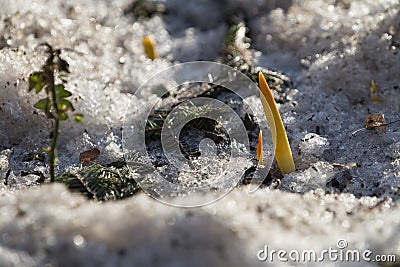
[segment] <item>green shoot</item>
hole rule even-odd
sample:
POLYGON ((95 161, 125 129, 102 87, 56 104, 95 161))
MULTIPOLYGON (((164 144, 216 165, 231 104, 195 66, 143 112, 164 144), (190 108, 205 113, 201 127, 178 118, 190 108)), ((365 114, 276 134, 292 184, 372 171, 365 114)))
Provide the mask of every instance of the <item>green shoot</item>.
MULTIPOLYGON (((34 91, 37 95, 44 89, 46 96, 34 104, 34 107, 41 110, 45 113, 47 118, 54 121, 54 128, 52 134, 52 139, 51 146, 44 149, 44 150, 48 155, 49 173, 50 171, 51 182, 55 181, 56 150, 58 139, 60 122, 68 119, 68 112, 75 111, 72 103, 67 99, 73 94, 64 88, 67 81, 67 76, 69 72, 69 63, 60 57, 61 49, 55 49, 45 42, 44 46, 46 46, 48 56, 40 71, 32 73, 29 77, 29 92, 34 91), (56 83, 57 77, 60 83, 56 83)), ((82 124, 83 115, 81 114, 74 114, 74 121, 82 124)))

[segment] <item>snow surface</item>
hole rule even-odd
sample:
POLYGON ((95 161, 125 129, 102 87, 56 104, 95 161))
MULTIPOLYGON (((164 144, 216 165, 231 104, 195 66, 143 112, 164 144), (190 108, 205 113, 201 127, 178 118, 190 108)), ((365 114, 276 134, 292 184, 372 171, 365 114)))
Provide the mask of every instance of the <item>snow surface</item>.
MULTIPOLYGON (((400 229, 398 204, 400 193, 400 123, 388 125, 387 132, 364 131, 352 137, 351 132, 362 127, 367 114, 384 113, 387 123, 400 118, 399 48, 400 44, 400 2, 393 0, 348 0, 261 1, 236 0, 219 2, 209 0, 165 1, 165 5, 173 12, 165 17, 156 16, 138 20, 124 12, 132 1, 82 0, 65 1, 41 0, 27 2, 23 0, 4 0, 0 14, 0 179, 8 178, 8 185, 0 184, 0 266, 71 266, 130 266, 134 265, 157 266, 259 266, 256 253, 266 245, 273 249, 334 249, 339 238, 349 241, 349 248, 370 249, 376 254, 395 254, 400 261, 400 229), (34 175, 21 176, 21 170, 36 170, 46 172, 45 166, 22 160, 27 153, 40 151, 48 142, 51 125, 41 113, 34 112, 32 105, 39 97, 28 94, 26 77, 44 62, 44 52, 38 45, 46 41, 56 47, 68 47, 77 52, 63 52, 72 70, 67 88, 75 95, 74 106, 85 115, 83 126, 68 122, 63 125, 59 149, 59 171, 78 166, 79 153, 96 145, 102 152, 98 162, 105 163, 122 157, 121 130, 125 108, 140 85, 155 73, 177 63, 198 60, 216 60, 227 28, 223 18, 231 11, 245 15, 253 48, 259 51, 253 54, 255 64, 286 73, 294 81, 289 103, 279 105, 294 155, 297 171, 284 176, 276 190, 262 188, 250 195, 242 185, 215 204, 200 209, 179 209, 166 206, 141 193, 131 199, 110 203, 94 203, 71 193, 59 184, 26 189, 38 178, 34 175), (141 39, 148 34, 155 40, 160 57, 152 62, 143 53, 141 39), (370 82, 375 79, 382 102, 372 102, 369 95, 370 82)), ((142 106, 149 105, 158 98, 150 93, 142 96, 142 106)), ((344 266, 343 262, 330 262, 331 266, 344 266)), ((377 264, 363 262, 361 266, 377 264)))

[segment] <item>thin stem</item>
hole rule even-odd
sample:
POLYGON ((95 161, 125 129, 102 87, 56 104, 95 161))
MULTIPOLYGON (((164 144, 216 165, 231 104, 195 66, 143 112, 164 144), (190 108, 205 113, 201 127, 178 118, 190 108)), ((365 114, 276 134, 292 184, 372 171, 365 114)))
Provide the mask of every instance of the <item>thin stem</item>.
MULTIPOLYGON (((52 101, 53 107, 57 115, 59 115, 58 103, 57 103, 55 87, 54 69, 52 67, 50 71, 49 69, 49 75, 50 79, 49 84, 50 87, 49 90, 51 94, 52 101)), ((58 119, 58 116, 57 117, 58 119)))
MULTIPOLYGON (((50 78, 49 85, 49 89, 51 96, 51 100, 56 114, 55 119, 55 123, 52 138, 52 143, 51 148, 49 154, 49 162, 50 172, 51 182, 55 182, 55 174, 56 148, 58 139, 59 129, 59 111, 58 106, 55 89, 54 68, 52 67, 48 70, 49 74, 48 77, 50 78)), ((52 65, 53 65, 53 59, 54 61, 53 57, 51 61, 52 65)))
POLYGON ((50 172, 51 182, 54 182, 55 180, 55 166, 56 156, 55 152, 57 144, 59 131, 59 120, 58 116, 55 120, 55 124, 52 139, 52 143, 51 148, 49 154, 49 160, 50 172))
POLYGON ((385 126, 399 122, 400 122, 400 118, 399 120, 396 120, 382 125, 380 126, 385 126))

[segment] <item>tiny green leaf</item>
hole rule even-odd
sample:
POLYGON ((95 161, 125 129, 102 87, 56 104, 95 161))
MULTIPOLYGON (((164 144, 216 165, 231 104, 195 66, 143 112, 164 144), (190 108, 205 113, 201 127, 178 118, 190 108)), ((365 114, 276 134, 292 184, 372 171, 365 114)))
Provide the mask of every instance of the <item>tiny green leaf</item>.
POLYGON ((34 89, 36 93, 38 93, 46 86, 45 77, 43 72, 36 72, 32 74, 31 75, 29 78, 29 91, 31 91, 34 89))
POLYGON ((76 123, 78 123, 82 124, 83 123, 83 119, 84 115, 82 114, 74 114, 73 118, 76 123))
POLYGON ((69 91, 65 90, 65 88, 63 84, 57 84, 56 86, 55 84, 55 89, 57 98, 66 98, 72 95, 73 94, 69 91))
POLYGON ((33 90, 38 82, 39 82, 39 77, 35 75, 33 75, 29 77, 29 91, 33 90))
POLYGON ((68 115, 64 112, 60 114, 59 118, 62 122, 63 121, 68 119, 68 115))
POLYGON ((47 112, 49 109, 49 107, 50 101, 48 97, 45 98, 40 100, 34 104, 34 107, 43 111, 47 112))
POLYGON ((58 109, 63 112, 67 111, 68 110, 74 111, 74 108, 71 102, 65 99, 60 99, 58 105, 58 109))

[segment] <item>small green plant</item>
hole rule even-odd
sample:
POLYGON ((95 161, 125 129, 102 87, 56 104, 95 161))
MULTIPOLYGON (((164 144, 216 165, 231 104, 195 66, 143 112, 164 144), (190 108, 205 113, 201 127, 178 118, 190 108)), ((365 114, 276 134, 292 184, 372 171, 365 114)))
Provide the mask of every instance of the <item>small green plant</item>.
POLYGON ((121 199, 129 197, 140 191, 140 188, 133 177, 141 174, 138 173, 146 171, 145 166, 141 166, 140 164, 130 163, 129 168, 124 160, 121 160, 104 166, 94 162, 92 162, 76 171, 69 171, 57 177, 56 181, 66 184, 71 191, 79 192, 91 199, 94 199, 98 201, 104 201, 121 199))
MULTIPOLYGON (((47 96, 34 104, 34 107, 41 110, 45 113, 47 118, 54 121, 54 128, 51 135, 52 137, 52 142, 50 147, 43 148, 48 155, 49 173, 50 171, 51 182, 55 182, 56 149, 59 133, 59 128, 60 122, 68 119, 68 112, 75 111, 72 103, 67 99, 73 94, 65 89, 65 85, 67 82, 67 74, 70 73, 67 61, 61 58, 61 49, 54 49, 49 43, 41 44, 46 47, 48 56, 40 71, 32 73, 29 77, 29 92, 34 91, 37 95, 44 89, 47 96)), ((83 114, 73 114, 74 121, 82 124, 83 114)))

